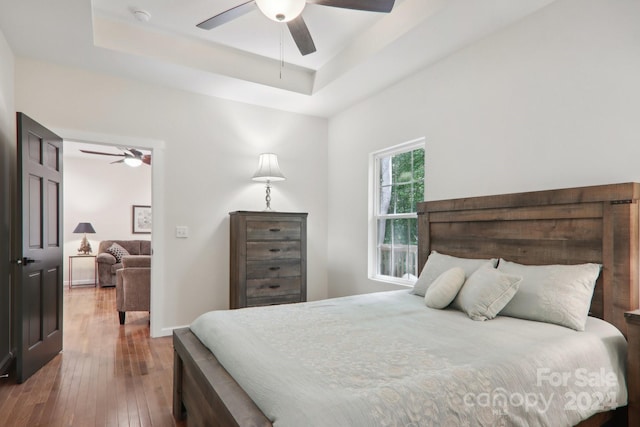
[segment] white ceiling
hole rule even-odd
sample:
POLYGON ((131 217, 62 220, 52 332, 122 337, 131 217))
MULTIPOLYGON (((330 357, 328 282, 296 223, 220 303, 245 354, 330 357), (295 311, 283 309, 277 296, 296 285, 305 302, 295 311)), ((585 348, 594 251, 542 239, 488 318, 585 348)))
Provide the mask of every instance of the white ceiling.
MULTIPOLYGON (((152 16, 147 24, 136 23, 140 26, 168 32, 173 34, 231 47, 276 60, 280 60, 280 44, 282 35, 285 62, 316 70, 329 61, 348 41, 380 19, 384 14, 343 9, 310 4, 306 6, 303 15, 318 49, 314 54, 302 56, 297 49, 285 25, 269 20, 257 9, 215 29, 207 31, 196 27, 198 23, 247 1, 248 0, 193 0, 189 1, 159 0, 92 0, 94 15, 127 23, 133 23, 132 11, 137 9, 146 11, 152 16)), ((405 0, 396 0, 397 5, 405 0)))
POLYGON ((196 24, 245 1, 240 0, 12 0, 0 0, 0 27, 16 56, 37 59, 145 81, 203 94, 301 113, 328 117, 475 41, 532 13, 555 0, 398 0, 389 15, 308 4, 302 13, 318 50, 304 57, 300 55, 285 25, 270 20, 256 10, 210 31, 198 29, 196 24), (132 12, 137 9, 145 10, 152 16, 148 23, 136 20, 132 12))

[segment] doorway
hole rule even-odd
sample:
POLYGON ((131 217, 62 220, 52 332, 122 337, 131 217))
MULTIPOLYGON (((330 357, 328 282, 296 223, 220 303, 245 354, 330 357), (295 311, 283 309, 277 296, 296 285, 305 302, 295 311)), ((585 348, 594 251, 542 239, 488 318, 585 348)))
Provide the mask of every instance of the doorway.
MULTIPOLYGON (((98 134, 62 129, 53 129, 55 133, 63 138, 63 151, 75 144, 90 144, 95 148, 103 148, 98 151, 118 152, 117 147, 134 147, 151 154, 152 160, 150 187, 149 191, 151 195, 150 204, 153 208, 152 234, 154 254, 151 270, 151 291, 150 334, 152 338, 167 335, 166 331, 159 327, 158 319, 160 311, 162 290, 164 289, 164 282, 161 267, 164 263, 163 254, 164 240, 161 232, 164 222, 164 215, 162 207, 164 203, 164 196, 162 192, 164 168, 164 141, 139 138, 133 138, 102 134, 98 134)), ((128 167, 121 164, 110 165, 111 161, 118 160, 118 158, 111 159, 106 155, 104 159, 96 155, 96 160, 91 160, 91 164, 103 161, 105 166, 112 167, 114 175, 121 168, 128 167)), ((91 235, 86 235, 92 246, 92 251, 95 255, 98 249, 97 245, 101 239, 110 239, 110 236, 100 233, 100 238, 91 243, 91 235)), ((75 223, 70 225, 69 221, 87 222, 82 218, 67 218, 70 212, 64 211, 65 227, 77 227, 75 223)), ((132 206, 128 206, 125 218, 117 218, 122 223, 131 224, 132 206)), ((65 249, 65 262, 68 262, 68 255, 75 253, 78 248, 72 245, 65 249)), ((73 244, 77 244, 81 236, 78 236, 73 244)), ((87 189, 97 194, 98 189, 87 189)), ((74 202, 83 203, 82 197, 74 202)), ((74 228, 65 231, 66 236, 74 228)), ((93 280, 93 276, 84 280, 93 280)), ((92 197, 100 196, 93 193, 92 197)), ((76 282, 75 276, 72 281, 76 282)), ((71 240, 76 237, 72 235, 71 240)), ((96 235, 100 231, 96 230, 96 235)), ((76 270, 74 265, 74 275, 76 270)), ((114 311, 114 316, 118 315, 114 311)))
MULTIPOLYGON (((152 165, 150 151, 129 147, 123 148, 107 145, 98 145, 64 140, 64 183, 63 235, 65 268, 64 280, 66 289, 71 290, 77 286, 93 285, 97 281, 99 286, 110 287, 115 285, 115 276, 111 275, 110 266, 99 262, 100 268, 96 267, 97 256, 100 252, 99 244, 103 241, 117 240, 126 241, 152 241, 150 227, 133 227, 134 210, 144 206, 145 212, 151 212, 151 187, 152 165), (133 162, 139 158, 144 158, 148 162, 133 162)), ((146 243, 143 245, 146 254, 150 245, 146 243)))

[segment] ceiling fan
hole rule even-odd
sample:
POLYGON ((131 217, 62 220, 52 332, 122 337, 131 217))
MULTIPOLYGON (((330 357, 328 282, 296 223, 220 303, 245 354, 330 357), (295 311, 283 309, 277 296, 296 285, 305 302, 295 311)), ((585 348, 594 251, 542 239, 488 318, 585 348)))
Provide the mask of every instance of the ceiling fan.
POLYGON ((151 154, 145 154, 138 150, 134 148, 127 148, 117 147, 124 153, 120 154, 102 152, 87 150, 80 149, 81 152, 91 154, 101 155, 122 157, 122 159, 112 162, 112 164, 119 163, 124 163, 129 166, 133 167, 137 167, 144 163, 151 166, 151 154))
POLYGON ((254 10, 256 6, 265 16, 277 22, 286 22, 290 32, 302 56, 315 52, 316 48, 307 26, 301 14, 307 3, 355 10, 389 13, 393 7, 396 0, 250 0, 203 21, 197 27, 208 30, 212 29, 254 10))

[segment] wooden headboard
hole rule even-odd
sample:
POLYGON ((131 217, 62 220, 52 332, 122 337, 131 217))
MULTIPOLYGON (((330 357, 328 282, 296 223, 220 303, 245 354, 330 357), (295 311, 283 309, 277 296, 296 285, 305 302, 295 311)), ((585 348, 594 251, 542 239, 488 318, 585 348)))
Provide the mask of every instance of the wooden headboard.
POLYGON ((590 314, 612 323, 626 335, 624 312, 639 308, 639 278, 640 257, 639 213, 640 183, 627 183, 598 186, 424 202, 418 205, 419 266, 423 266, 431 250, 460 257, 479 258, 501 258, 528 265, 553 264, 599 263, 603 266, 592 301, 590 314))

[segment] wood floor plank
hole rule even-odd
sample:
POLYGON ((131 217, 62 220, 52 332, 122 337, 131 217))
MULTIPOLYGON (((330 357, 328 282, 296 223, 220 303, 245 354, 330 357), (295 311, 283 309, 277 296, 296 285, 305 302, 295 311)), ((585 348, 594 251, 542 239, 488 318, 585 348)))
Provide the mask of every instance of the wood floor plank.
POLYGON ((54 427, 119 426, 185 427, 185 422, 176 423, 171 413, 173 354, 171 337, 152 339, 149 335, 149 313, 127 313, 125 325, 119 325, 115 302, 115 288, 78 287, 64 292, 64 334, 63 351, 23 384, 16 384, 14 372, 6 379, 0 379, 0 426, 22 427, 41 426, 54 427))

